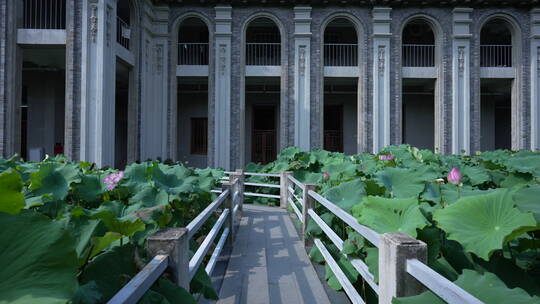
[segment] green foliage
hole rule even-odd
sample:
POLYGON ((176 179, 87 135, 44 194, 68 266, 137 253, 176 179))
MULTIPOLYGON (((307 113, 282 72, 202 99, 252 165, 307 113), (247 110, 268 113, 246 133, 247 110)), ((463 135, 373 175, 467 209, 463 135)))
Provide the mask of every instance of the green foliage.
MULTIPOLYGON (((99 169, 87 163, 73 163, 60 156, 37 163, 18 161, 15 157, 7 160, 0 159, 0 243, 0 302, 39 303, 105 303, 137 273, 152 258, 146 256, 146 238, 164 227, 184 227, 216 197, 209 190, 216 188, 224 171, 211 169, 191 169, 180 164, 168 165, 157 162, 147 162, 128 166, 123 177, 113 189, 108 189, 104 181, 105 177, 118 171, 107 169, 99 169)), ((195 303, 190 292, 177 287, 165 278, 161 278, 147 293, 140 302, 147 303, 195 303)), ((196 275, 191 292, 213 299, 217 297, 206 274, 203 270, 196 275)), ((199 233, 206 234, 210 227, 203 227, 199 233)))
MULTIPOLYGON (((246 170, 261 172, 293 171, 296 178, 305 183, 319 184, 318 192, 335 204, 358 219, 359 223, 369 227, 379 233, 404 232, 425 242, 428 246, 428 265, 448 279, 464 286, 475 286, 467 289, 486 303, 538 303, 530 295, 540 296, 540 189, 540 153, 528 151, 492 151, 477 153, 473 156, 443 155, 405 145, 387 147, 379 154, 364 153, 352 156, 320 150, 302 152, 297 148, 286 148, 275 162, 264 166, 251 164, 246 170), (457 168, 463 177, 458 185, 448 183, 447 175, 452 168, 457 168), (379 155, 390 156, 394 159, 380 159, 379 155)), ((364 260, 370 272, 378 279, 378 249, 320 205, 315 210, 343 241, 343 251, 339 251, 314 222, 308 223, 308 235, 320 238, 364 297, 369 299, 372 292, 360 276, 351 276, 344 257, 364 260)), ((439 303, 437 296, 427 293, 416 298, 400 299, 395 303, 439 303)), ((314 262, 323 264, 324 260, 317 249, 312 249, 310 256, 314 262)), ((329 270, 327 276, 328 284, 335 289, 342 288, 329 270)))

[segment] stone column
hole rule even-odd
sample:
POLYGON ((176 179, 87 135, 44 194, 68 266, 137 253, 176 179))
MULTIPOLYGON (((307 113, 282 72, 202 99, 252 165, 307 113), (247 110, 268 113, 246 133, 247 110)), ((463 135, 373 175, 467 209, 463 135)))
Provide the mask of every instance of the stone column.
POLYGON ((80 112, 81 108, 80 99, 81 95, 79 94, 81 84, 80 80, 81 74, 81 23, 77 21, 81 20, 81 9, 83 2, 76 0, 68 0, 66 3, 66 78, 65 112, 65 128, 64 132, 65 136, 64 149, 64 153, 68 159, 76 161, 80 159, 80 112))
POLYGON ((531 52, 530 50, 531 58, 531 112, 531 150, 540 150, 540 8, 535 8, 531 10, 531 52))
POLYGON ((375 7, 373 10, 373 69, 372 73, 373 77, 373 113, 372 117, 373 127, 373 146, 372 151, 376 153, 386 146, 390 145, 390 69, 390 45, 391 31, 390 26, 392 9, 387 7, 375 7))
POLYGON ((294 144, 299 147, 302 151, 309 151, 311 147, 310 140, 310 104, 311 100, 310 95, 310 81, 311 33, 311 6, 296 6, 294 9, 294 24, 295 28, 294 37, 294 112, 295 121, 294 144))
MULTIPOLYGON (((141 160, 161 158, 164 160, 168 158, 175 159, 176 151, 175 147, 171 147, 168 143, 177 142, 167 139, 171 136, 169 126, 176 117, 172 117, 173 113, 168 111, 169 99, 169 36, 168 22, 169 18, 169 10, 168 6, 145 3, 146 8, 141 11, 148 12, 142 16, 140 30, 142 31, 140 45, 141 59, 139 63, 141 75, 140 86, 141 86, 140 137, 141 160)), ((174 102, 178 99, 174 97, 174 102)))
POLYGON ((5 0, 0 0, 0 156, 8 157, 19 151, 20 147, 20 90, 18 85, 21 81, 21 53, 17 51, 18 47, 16 42, 17 36, 17 1, 5 0))
POLYGON ((471 30, 471 24, 472 20, 470 16, 472 12, 472 8, 454 8, 453 13, 452 69, 452 146, 451 150, 452 154, 461 154, 463 153, 470 154, 471 145, 470 140, 470 109, 471 92, 470 83, 471 72, 470 65, 470 60, 471 52, 470 48, 471 30))
POLYGON ((99 166, 114 166, 115 138, 115 86, 116 60, 115 56, 116 38, 116 0, 89 0, 84 2, 82 10, 82 51, 81 76, 81 160, 95 163, 99 166))
POLYGON ((214 134, 214 145, 215 149, 214 158, 214 166, 223 168, 229 170, 231 166, 231 147, 230 143, 231 139, 231 55, 232 19, 232 7, 229 5, 220 5, 215 7, 216 16, 215 18, 216 26, 214 35, 215 43, 214 51, 215 65, 214 74, 215 72, 214 83, 215 87, 214 134))

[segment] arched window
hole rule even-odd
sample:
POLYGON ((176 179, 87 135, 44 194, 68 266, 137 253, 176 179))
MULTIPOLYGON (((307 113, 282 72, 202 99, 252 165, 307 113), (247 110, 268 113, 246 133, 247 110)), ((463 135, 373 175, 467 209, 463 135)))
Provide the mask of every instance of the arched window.
POLYGON ((405 26, 402 37, 402 53, 403 67, 435 67, 435 36, 431 26, 425 19, 414 19, 405 26))
POLYGON ((23 28, 30 29, 66 29, 66 0, 24 0, 23 5, 23 28))
POLYGON ((345 18, 336 18, 329 23, 325 29, 324 36, 324 66, 358 66, 358 39, 355 27, 349 19, 345 18))
POLYGON ((178 65, 208 65, 209 59, 209 31, 207 25, 200 18, 194 17, 187 18, 181 23, 178 35, 178 65))
POLYGON ((480 40, 481 48, 481 67, 512 67, 512 34, 508 22, 502 19, 493 19, 487 23, 482 27, 480 40))
POLYGON ((277 66, 281 65, 281 37, 280 32, 276 24, 271 19, 264 17, 260 17, 250 22, 246 32, 246 65, 265 66, 277 66))

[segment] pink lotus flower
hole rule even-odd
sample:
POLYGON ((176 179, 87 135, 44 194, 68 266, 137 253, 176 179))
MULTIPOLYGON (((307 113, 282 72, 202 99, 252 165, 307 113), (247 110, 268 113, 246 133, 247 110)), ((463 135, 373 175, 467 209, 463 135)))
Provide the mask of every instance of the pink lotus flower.
POLYGON ((379 160, 383 161, 385 160, 390 161, 394 160, 394 156, 390 155, 379 155, 379 160))
POLYGON ((327 172, 324 172, 323 174, 323 178, 324 180, 328 180, 330 176, 331 175, 327 172))
POLYGON ((447 177, 448 182, 457 185, 459 185, 461 181, 462 177, 462 176, 458 169, 454 167, 448 174, 447 177))
POLYGON ((118 171, 120 172, 110 174, 104 178, 104 183, 108 185, 107 188, 109 191, 113 190, 124 176, 124 171, 118 171))

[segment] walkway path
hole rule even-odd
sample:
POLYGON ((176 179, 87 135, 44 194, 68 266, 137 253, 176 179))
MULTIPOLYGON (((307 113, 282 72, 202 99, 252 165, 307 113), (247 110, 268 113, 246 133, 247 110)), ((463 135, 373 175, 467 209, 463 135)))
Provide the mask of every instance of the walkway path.
POLYGON ((229 304, 251 304, 268 303, 275 304, 286 303, 325 304, 330 302, 318 277, 306 253, 301 240, 286 210, 268 207, 249 205, 244 205, 244 212, 238 230, 220 293, 220 299, 218 303, 229 304))

